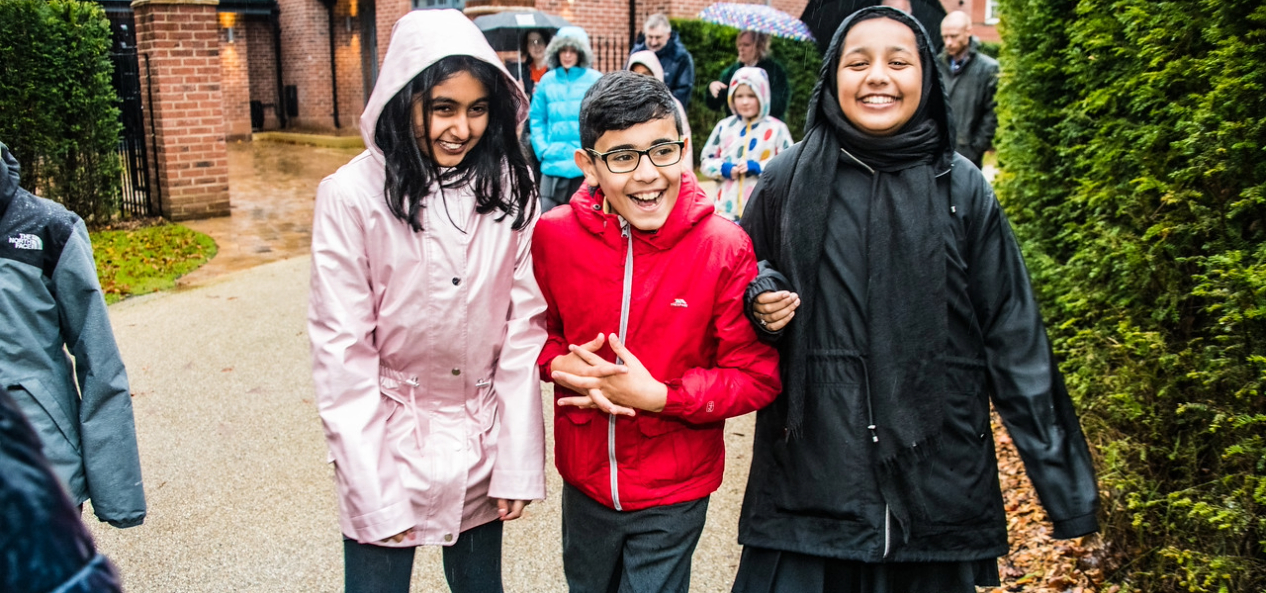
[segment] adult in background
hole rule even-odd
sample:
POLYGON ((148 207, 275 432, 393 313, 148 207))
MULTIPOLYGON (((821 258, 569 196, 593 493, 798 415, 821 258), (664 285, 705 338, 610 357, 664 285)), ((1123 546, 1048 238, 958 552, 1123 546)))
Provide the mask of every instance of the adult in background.
POLYGON ((664 71, 663 80, 683 108, 689 105, 695 81, 695 68, 692 55, 681 42, 678 34, 672 31, 668 17, 662 13, 656 13, 646 19, 641 37, 631 50, 630 55, 637 52, 647 50, 654 52, 664 71))
POLYGON ((24 413, 43 444, 43 454, 77 506, 91 498, 94 513, 100 520, 120 529, 140 525, 147 516, 130 390, 124 365, 114 339, 86 227, 80 217, 52 201, 35 196, 19 186, 19 164, 5 145, 0 144, 0 259, 0 381, 0 385, 24 413))
POLYGON ((771 94, 769 115, 784 121, 790 95, 790 87, 786 72, 782 65, 769 55, 769 35, 753 31, 741 31, 736 40, 736 47, 738 54, 738 60, 721 73, 719 79, 710 82, 705 100, 706 105, 713 110, 723 110, 729 115, 734 115, 728 104, 728 84, 737 70, 742 67, 758 67, 765 70, 769 78, 771 94))
POLYGON ((939 55, 957 135, 955 149, 980 168, 984 153, 991 148, 997 125, 995 102, 999 65, 996 60, 978 51, 980 41, 971 34, 971 19, 965 12, 955 11, 948 14, 941 23, 941 33, 945 48, 939 55))
POLYGON ((806 138, 769 162, 742 218, 763 271, 746 292, 755 330, 779 346, 783 392, 757 416, 750 473, 737 534, 744 547, 733 593, 976 593, 976 586, 998 586, 998 557, 1008 552, 1007 525, 990 422, 990 402, 1004 421, 1059 540, 1095 532, 1098 495, 1090 453, 1052 351, 1022 257, 1005 215, 982 173, 953 151, 953 130, 930 38, 909 14, 882 5, 855 12, 835 32, 809 105, 806 138))
POLYGON ((531 143, 541 166, 540 196, 542 213, 567 202, 583 183, 583 171, 575 164, 574 152, 581 148, 579 123, 580 105, 587 90, 601 77, 600 73, 589 67, 594 61, 587 33, 579 27, 564 27, 559 29, 546 49, 546 58, 551 70, 544 75, 536 86, 530 109, 531 143))
MULTIPOLYGON (((515 62, 506 62, 506 68, 512 77, 520 83, 529 100, 532 96, 536 85, 549 69, 545 51, 551 37, 547 31, 531 30, 521 38, 519 60, 515 62)), ((531 126, 525 121, 520 137, 521 145, 533 172, 533 178, 539 189, 541 175, 540 164, 536 158, 531 145, 531 126)))

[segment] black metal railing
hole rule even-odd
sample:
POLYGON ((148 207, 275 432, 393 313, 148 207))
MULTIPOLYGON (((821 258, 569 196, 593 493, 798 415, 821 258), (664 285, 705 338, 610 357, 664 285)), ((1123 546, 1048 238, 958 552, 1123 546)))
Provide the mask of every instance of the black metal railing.
POLYGON ((111 52, 110 57, 114 66, 113 83, 120 99, 120 118, 123 128, 118 147, 123 169, 122 197, 119 215, 123 218, 133 218, 153 216, 158 213, 150 194, 150 164, 146 141, 145 111, 141 85, 138 57, 135 47, 111 52))

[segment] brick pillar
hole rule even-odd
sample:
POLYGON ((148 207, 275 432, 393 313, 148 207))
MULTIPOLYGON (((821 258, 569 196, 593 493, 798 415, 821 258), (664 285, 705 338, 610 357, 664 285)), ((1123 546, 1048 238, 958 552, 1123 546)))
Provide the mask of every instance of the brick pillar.
POLYGON ((142 55, 142 77, 153 103, 149 104, 157 145, 154 161, 161 197, 161 213, 172 221, 229 215, 228 171, 217 13, 218 0, 133 0, 138 53, 142 55))
POLYGON ((221 82, 227 141, 250 140, 252 131, 250 116, 250 58, 249 54, 251 30, 247 27, 245 19, 235 13, 219 13, 219 45, 221 72, 221 82))

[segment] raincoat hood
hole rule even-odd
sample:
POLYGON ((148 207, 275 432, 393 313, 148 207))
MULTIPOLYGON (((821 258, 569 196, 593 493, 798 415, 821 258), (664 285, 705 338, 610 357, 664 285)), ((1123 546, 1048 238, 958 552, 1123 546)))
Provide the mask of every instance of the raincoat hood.
POLYGON ((738 112, 734 105, 734 95, 739 85, 745 85, 752 89, 758 99, 760 106, 756 121, 769 116, 771 91, 768 75, 764 69, 757 67, 740 67, 729 81, 727 102, 731 111, 737 116, 738 112))
POLYGON ((655 52, 648 50, 644 50, 632 53, 625 68, 631 70, 635 64, 641 64, 647 67, 658 80, 664 81, 665 75, 663 67, 655 52))
POLYGON ((377 80, 360 120, 361 133, 366 147, 379 162, 383 161, 383 155, 374 138, 378 120, 387 103, 421 72, 443 58, 454 55, 468 55, 494 65, 507 80, 507 86, 519 95, 518 123, 527 118, 528 101, 482 33, 472 21, 456 9, 413 11, 400 18, 393 28, 392 37, 377 80))
POLYGON ((567 26, 559 29, 546 48, 546 58, 548 67, 552 70, 562 66, 557 55, 565 48, 570 48, 578 52, 577 68, 590 68, 593 61, 593 55, 588 34, 581 27, 567 26))

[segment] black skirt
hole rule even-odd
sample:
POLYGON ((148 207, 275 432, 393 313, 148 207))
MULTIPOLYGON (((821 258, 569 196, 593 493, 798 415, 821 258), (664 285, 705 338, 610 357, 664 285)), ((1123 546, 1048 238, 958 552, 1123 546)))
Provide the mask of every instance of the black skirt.
POLYGON ((950 562, 869 563, 836 559, 747 546, 743 552, 732 593, 976 593, 976 587, 996 587, 1000 585, 996 559, 950 562))

